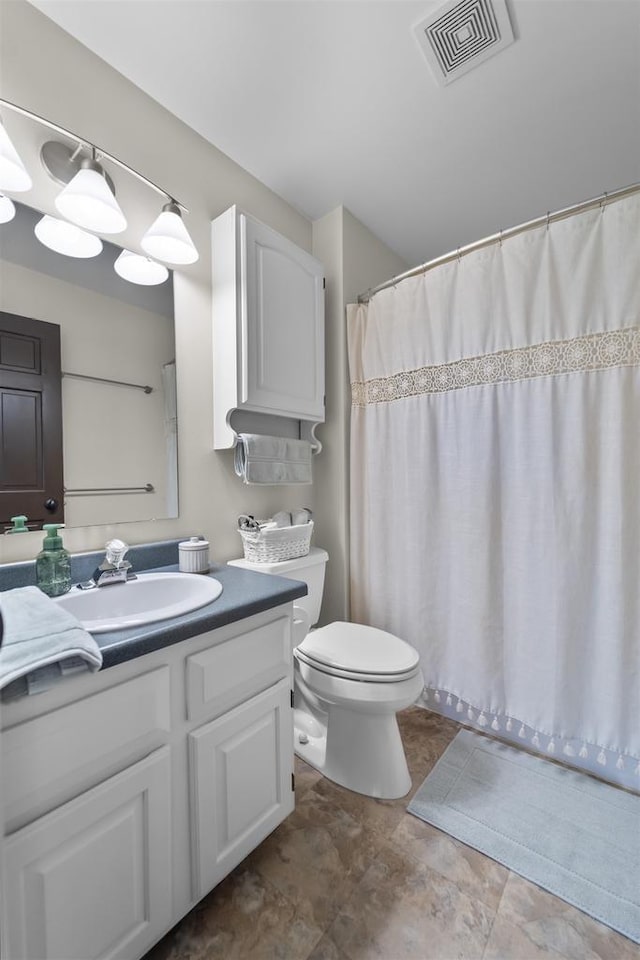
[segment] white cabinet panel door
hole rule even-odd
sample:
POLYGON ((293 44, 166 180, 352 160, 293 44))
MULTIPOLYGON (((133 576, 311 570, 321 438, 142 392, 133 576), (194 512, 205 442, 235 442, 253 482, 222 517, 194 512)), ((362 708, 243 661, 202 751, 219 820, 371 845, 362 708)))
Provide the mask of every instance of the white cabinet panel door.
POLYGON ((275 414, 324 420, 324 313, 323 268, 311 255, 260 222, 241 214, 241 242, 246 261, 246 300, 243 319, 242 403, 253 409, 275 414))
POLYGON ((294 796, 292 788, 293 728, 289 680, 283 680, 246 703, 189 734, 191 779, 192 826, 195 897, 202 897, 225 876, 294 809, 294 796))
POLYGON ((171 862, 171 796, 169 747, 165 747, 7 838, 4 845, 5 897, 3 921, 10 960, 126 960, 140 956, 164 933, 172 911, 171 862))

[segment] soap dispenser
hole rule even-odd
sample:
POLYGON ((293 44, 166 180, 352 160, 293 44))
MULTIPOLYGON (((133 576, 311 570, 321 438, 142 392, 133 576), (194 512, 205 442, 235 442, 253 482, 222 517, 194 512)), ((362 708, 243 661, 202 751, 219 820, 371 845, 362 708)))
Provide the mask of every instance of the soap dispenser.
POLYGON ((48 597, 57 597, 69 591, 71 586, 70 554, 63 546, 62 538, 58 534, 58 529, 65 525, 52 523, 43 525, 46 534, 43 544, 43 548, 36 558, 36 584, 48 597))
POLYGON ((13 526, 4 531, 7 534, 18 534, 24 532, 29 532, 26 525, 28 518, 24 515, 18 515, 10 518, 13 526))

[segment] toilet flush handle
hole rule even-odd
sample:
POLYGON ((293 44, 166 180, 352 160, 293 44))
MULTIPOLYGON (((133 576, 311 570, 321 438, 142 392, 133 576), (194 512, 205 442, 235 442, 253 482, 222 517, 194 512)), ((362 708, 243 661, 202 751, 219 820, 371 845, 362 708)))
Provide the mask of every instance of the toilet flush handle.
POLYGON ((293 612, 293 624, 292 631, 294 648, 298 646, 305 638, 311 627, 310 616, 304 608, 294 603, 293 612))

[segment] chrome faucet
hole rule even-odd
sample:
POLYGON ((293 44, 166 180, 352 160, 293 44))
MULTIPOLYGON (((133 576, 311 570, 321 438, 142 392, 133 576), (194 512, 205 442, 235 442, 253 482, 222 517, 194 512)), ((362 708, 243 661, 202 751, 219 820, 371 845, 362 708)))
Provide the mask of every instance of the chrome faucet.
POLYGON ((128 545, 121 540, 115 539, 108 542, 105 547, 105 558, 94 572, 91 580, 80 586, 85 589, 89 589, 93 586, 101 587, 116 583, 123 583, 129 580, 136 579, 136 575, 131 571, 131 563, 124 558, 129 549, 128 545))

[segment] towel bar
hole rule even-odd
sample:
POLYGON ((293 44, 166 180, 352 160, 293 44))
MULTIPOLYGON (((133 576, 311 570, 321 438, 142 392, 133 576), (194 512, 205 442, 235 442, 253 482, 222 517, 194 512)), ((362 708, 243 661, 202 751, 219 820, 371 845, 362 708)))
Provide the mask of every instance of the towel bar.
POLYGON ((153 388, 151 386, 104 378, 88 375, 62 371, 61 376, 65 378, 79 379, 88 381, 128 387, 141 390, 146 394, 153 392, 153 388))
POLYGON ((143 486, 117 487, 85 488, 64 489, 65 496, 82 496, 120 494, 145 493, 152 493, 155 489, 152 483, 148 483, 143 486))

